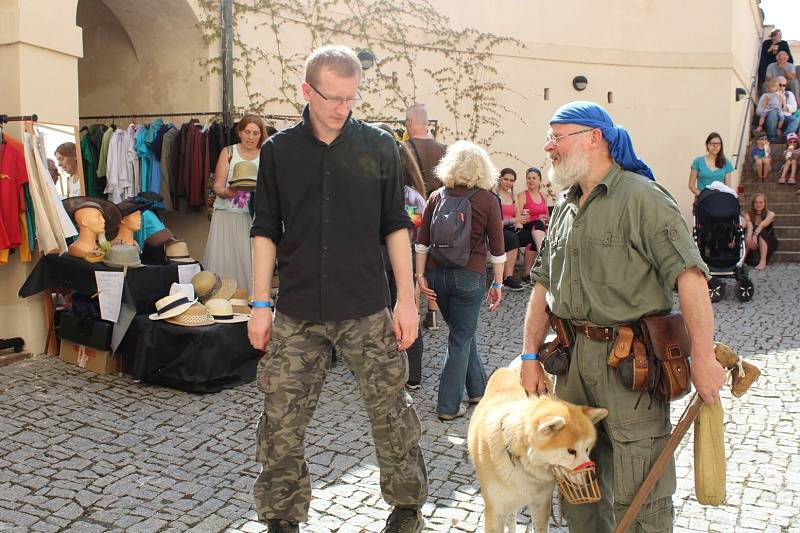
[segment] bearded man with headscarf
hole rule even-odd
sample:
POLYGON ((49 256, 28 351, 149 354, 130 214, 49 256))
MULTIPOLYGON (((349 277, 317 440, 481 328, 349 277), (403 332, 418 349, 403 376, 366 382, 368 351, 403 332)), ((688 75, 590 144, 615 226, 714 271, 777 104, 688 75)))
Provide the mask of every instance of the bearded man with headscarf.
MULTIPOLYGON (((678 291, 681 309, 691 340, 692 382, 706 404, 718 401, 718 392, 725 380, 725 373, 715 358, 713 340, 714 319, 707 288, 708 271, 672 195, 656 182, 652 170, 636 156, 627 130, 614 124, 608 113, 596 103, 578 101, 560 107, 552 118, 544 147, 551 162, 550 178, 554 186, 567 190, 554 209, 545 243, 532 271, 534 286, 526 313, 522 360, 521 382, 529 395, 545 394, 544 371, 536 354, 548 331, 547 307, 568 325, 573 337, 568 371, 557 379, 555 394, 566 401, 609 409, 608 417, 598 425, 598 440, 591 457, 595 461, 602 500, 594 504, 564 505, 563 511, 572 532, 610 533, 626 511, 645 476, 666 443, 671 431, 668 403, 661 402, 624 387, 617 372, 607 364, 619 325, 635 323, 643 317, 671 312, 674 289, 678 291)), ((635 531, 671 531, 674 514, 672 498, 676 485, 674 460, 667 468, 637 516, 635 531)))

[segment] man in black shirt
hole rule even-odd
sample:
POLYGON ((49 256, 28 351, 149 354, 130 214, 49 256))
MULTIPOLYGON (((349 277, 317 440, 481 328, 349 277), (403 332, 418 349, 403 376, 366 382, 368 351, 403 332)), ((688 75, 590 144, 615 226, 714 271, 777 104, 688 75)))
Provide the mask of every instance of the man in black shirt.
POLYGON ((420 509, 427 497, 427 473, 419 444, 420 424, 405 387, 409 369, 404 351, 417 337, 419 318, 413 291, 409 234, 411 223, 405 212, 398 151, 390 134, 351 118, 351 107, 359 102, 360 62, 350 48, 331 45, 314 51, 306 62, 306 79, 301 88, 307 104, 300 124, 269 137, 262 148, 255 201, 255 218, 252 226, 254 298, 248 334, 253 347, 267 350, 258 367, 258 382, 266 397, 257 432, 257 458, 263 467, 253 489, 258 519, 267 522, 270 533, 299 531, 298 523, 307 521, 311 495, 309 475, 302 442, 323 385, 331 346, 347 362, 357 379, 372 426, 383 497, 393 507, 384 532, 419 532, 424 524, 420 509), (386 243, 398 291, 393 315, 388 312, 388 290, 380 250, 381 241, 386 243), (280 273, 280 290, 273 324, 269 292, 276 256, 280 273))

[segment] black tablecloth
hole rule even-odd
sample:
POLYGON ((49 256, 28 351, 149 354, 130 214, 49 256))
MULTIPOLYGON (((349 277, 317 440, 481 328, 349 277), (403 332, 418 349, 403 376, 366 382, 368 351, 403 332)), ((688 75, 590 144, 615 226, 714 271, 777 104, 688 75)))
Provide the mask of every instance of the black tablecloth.
POLYGON ((252 348, 247 337, 247 322, 192 327, 175 325, 164 321, 152 321, 145 315, 137 315, 129 329, 126 341, 134 335, 136 346, 132 354, 126 354, 130 359, 126 365, 135 379, 191 392, 214 392, 254 380, 256 375, 256 366, 261 353, 252 348))
MULTIPOLYGON (((28 297, 51 288, 66 288, 89 295, 96 293, 97 289, 94 271, 120 271, 121 269, 108 267, 101 263, 90 263, 84 260, 65 255, 58 256, 53 254, 42 257, 19 290, 19 297, 28 297)), ((178 264, 168 265, 148 265, 127 270, 123 291, 122 302, 134 306, 137 313, 151 313, 155 311, 155 301, 168 295, 172 283, 178 281, 178 264)))

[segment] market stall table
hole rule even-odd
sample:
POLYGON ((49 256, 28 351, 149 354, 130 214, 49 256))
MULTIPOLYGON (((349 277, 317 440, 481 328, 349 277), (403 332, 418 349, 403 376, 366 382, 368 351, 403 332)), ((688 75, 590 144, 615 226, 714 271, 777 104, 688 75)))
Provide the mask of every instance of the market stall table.
POLYGON ((247 322, 225 324, 221 323, 205 326, 185 326, 173 324, 162 320, 150 320, 146 315, 137 315, 130 329, 130 336, 136 339, 136 345, 127 366, 134 379, 187 391, 201 393, 213 392, 255 380, 257 363, 262 353, 251 346, 247 334, 247 322))

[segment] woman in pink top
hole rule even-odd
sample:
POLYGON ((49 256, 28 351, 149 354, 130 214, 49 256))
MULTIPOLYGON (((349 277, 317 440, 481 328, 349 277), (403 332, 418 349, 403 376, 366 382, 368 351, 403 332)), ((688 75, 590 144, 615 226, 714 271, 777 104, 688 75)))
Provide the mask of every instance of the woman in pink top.
POLYGON ((519 247, 531 243, 530 233, 525 234, 529 239, 525 242, 521 242, 517 233, 529 220, 528 216, 521 214, 522 208, 516 204, 513 188, 517 178, 515 170, 505 167, 501 172, 496 185, 492 190, 500 202, 505 250, 507 257, 505 264, 503 286, 509 290, 514 291, 524 290, 523 286, 513 278, 514 269, 516 265, 519 247))
POLYGON ((530 271, 536 256, 533 252, 534 248, 538 253, 545 238, 549 218, 548 213, 547 199, 541 191, 542 183, 541 171, 535 167, 531 167, 526 172, 526 179, 527 189, 517 195, 517 205, 522 206, 522 215, 527 214, 530 221, 522 227, 522 231, 531 233, 533 240, 533 246, 529 244, 524 258, 522 284, 530 284, 530 271))

